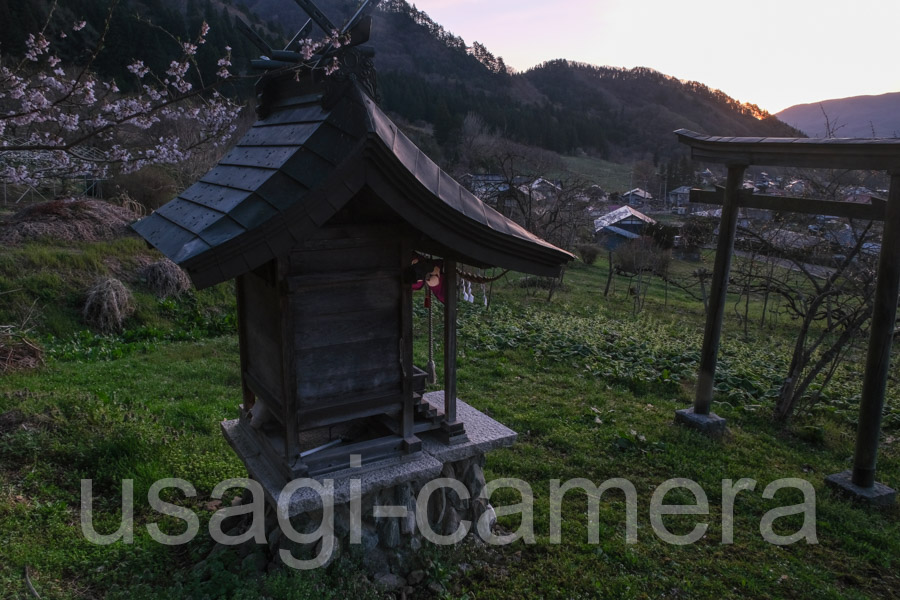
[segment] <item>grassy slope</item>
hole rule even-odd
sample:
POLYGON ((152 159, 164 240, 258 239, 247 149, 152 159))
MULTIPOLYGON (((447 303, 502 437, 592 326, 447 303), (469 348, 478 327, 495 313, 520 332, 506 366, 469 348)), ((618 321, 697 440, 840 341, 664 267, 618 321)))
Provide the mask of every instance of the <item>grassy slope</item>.
MULTIPOLYGON (((82 327, 79 318, 86 291, 98 277, 110 274, 121 277, 122 272, 137 273, 139 256, 146 253, 146 244, 137 237, 127 237, 106 242, 96 243, 73 242, 49 243, 30 242, 21 246, 5 248, 0 255, 0 290, 6 293, 0 296, 0 323, 21 323, 28 319, 31 326, 38 326, 42 332, 64 337, 72 334, 82 327)), ((138 297, 141 309, 151 299, 147 294, 138 297)))
MULTIPOLYGON (((853 432, 840 411, 824 411, 784 429, 770 423, 760 382, 776 376, 790 330, 783 323, 743 341, 730 321, 719 375, 726 381, 714 409, 729 419, 730 436, 718 442, 671 425, 674 409, 687 405, 703 317, 697 304, 672 291, 665 307, 661 288, 655 285, 644 313, 633 318, 626 284, 618 281, 614 297, 602 299, 605 268, 578 266, 568 271, 567 286, 550 304, 511 282, 495 284, 492 308, 465 304, 460 319, 460 397, 521 433, 516 446, 488 455, 487 478, 519 477, 534 489, 536 545, 517 544, 467 558, 475 568, 453 580, 458 595, 480 598, 707 598, 711 597, 836 598, 887 597, 900 594, 895 562, 900 555, 898 509, 878 514, 835 498, 822 482, 824 475, 845 469, 852 454, 853 432), (584 494, 570 493, 563 509, 563 545, 549 544, 549 481, 583 476, 597 484, 615 476, 629 479, 639 492, 638 544, 625 545, 622 495, 610 491, 601 500, 600 545, 586 544, 584 494), (768 509, 800 502, 799 494, 783 491, 773 500, 762 500, 762 488, 781 477, 803 477, 816 487, 818 545, 771 546, 761 539, 758 522, 768 509), (706 536, 696 544, 679 547, 663 544, 652 532, 647 511, 653 488, 673 476, 695 479, 709 495, 710 516, 665 518, 668 528, 686 534, 697 521, 710 523, 706 536), (721 545, 721 479, 756 478, 757 489, 737 496, 734 545, 721 545)), ((170 549, 150 541, 143 525, 160 519, 146 506, 146 489, 157 477, 179 476, 195 484, 199 496, 187 503, 208 518, 204 505, 215 482, 244 473, 218 431, 218 421, 234 415, 239 401, 237 343, 233 336, 187 343, 159 343, 157 349, 112 361, 53 362, 41 372, 4 377, 0 384, 0 414, 18 411, 0 433, 0 587, 13 597, 24 594, 21 570, 26 563, 43 598, 132 595, 136 597, 257 597, 263 590, 272 598, 363 597, 347 578, 330 579, 323 573, 269 577, 263 584, 219 570, 203 581, 188 570, 210 544, 204 527, 192 546, 170 549), (121 479, 135 478, 136 532, 134 545, 93 546, 83 539, 78 526, 79 479, 95 479, 96 517, 102 533, 115 528, 121 479)), ((900 478, 898 451, 891 428, 881 449, 879 479, 896 485, 900 478)), ((801 523, 794 516, 776 522, 778 533, 794 533, 801 523)), ((499 491, 494 504, 517 503, 517 495, 499 491)), ((505 527, 516 529, 517 516, 502 518, 505 527)), ((689 502, 689 497, 672 493, 666 500, 689 502)), ((852 370, 838 384, 852 388, 852 370)), ((417 358, 425 354, 421 338, 417 358)))
POLYGON ((553 175, 563 178, 575 176, 611 192, 625 192, 637 186, 632 184, 630 166, 606 161, 591 157, 584 157, 564 156, 563 161, 567 172, 553 175))
MULTIPOLYGON (((42 343, 50 356, 67 358, 106 354, 120 355, 138 349, 150 349, 156 341, 168 339, 192 339, 232 329, 234 306, 233 285, 227 283, 200 291, 192 290, 178 298, 158 299, 141 276, 141 268, 162 258, 161 254, 147 246, 146 242, 134 234, 98 242, 64 241, 45 239, 3 248, 0 254, 0 325, 12 325, 42 343), (125 331, 121 335, 103 336, 89 330, 82 313, 89 288, 97 281, 108 276, 121 280, 132 293, 135 311, 125 322, 125 331)), ((0 207, 0 220, 13 213, 8 207, 0 207)))
MULTIPOLYGON (((578 368, 579 359, 547 354, 551 333, 535 318, 531 324, 540 333, 531 348, 509 349, 465 359, 459 393, 520 433, 519 444, 490 456, 488 477, 517 476, 531 483, 536 494, 538 544, 524 548, 522 561, 489 571, 471 585, 479 598, 545 597, 867 597, 899 594, 900 582, 892 573, 900 548, 895 539, 898 511, 877 515, 836 498, 822 485, 822 476, 845 469, 854 447, 852 429, 829 418, 810 417, 786 430, 771 424, 762 406, 721 393, 714 409, 729 420, 730 434, 723 442, 712 441, 672 425, 672 411, 685 405, 690 396, 684 389, 658 382, 591 377, 595 369, 578 368), (585 477, 597 484, 617 476, 634 482, 639 494, 639 544, 629 547, 624 542, 623 503, 601 504, 600 546, 586 544, 583 494, 563 514, 563 545, 548 544, 549 480, 585 477), (710 497, 709 518, 685 518, 677 533, 687 533, 698 520, 711 524, 703 541, 681 548, 664 544, 652 532, 647 511, 653 488, 673 476, 696 480, 710 497), (781 477, 802 477, 816 486, 819 544, 778 547, 763 542, 758 530, 761 517, 769 509, 801 501, 784 491, 771 501, 761 499, 762 488, 781 477), (723 545, 721 541, 721 480, 756 478, 757 490, 739 498, 735 510, 735 544, 723 545)), ((700 347, 697 306, 673 296, 668 308, 662 306, 660 289, 653 290, 647 314, 632 320, 622 294, 608 303, 590 297, 605 281, 604 270, 583 267, 570 272, 567 281, 573 293, 558 299, 560 311, 575 316, 575 331, 566 331, 567 340, 591 328, 628 339, 628 346, 682 344, 685 354, 700 347)), ((738 382, 754 379, 755 364, 768 365, 772 348, 784 347, 789 330, 758 331, 753 342, 743 343, 733 323, 728 325, 719 373, 738 382)), ((882 450, 879 479, 892 482, 898 481, 897 448, 890 433, 882 450)), ((799 522, 785 519, 780 534, 798 530, 799 522)), ((640 356, 628 360, 633 375, 640 356)), ((657 347, 655 362, 667 352, 657 347)), ((609 353, 599 362, 608 362, 616 353, 609 353)))

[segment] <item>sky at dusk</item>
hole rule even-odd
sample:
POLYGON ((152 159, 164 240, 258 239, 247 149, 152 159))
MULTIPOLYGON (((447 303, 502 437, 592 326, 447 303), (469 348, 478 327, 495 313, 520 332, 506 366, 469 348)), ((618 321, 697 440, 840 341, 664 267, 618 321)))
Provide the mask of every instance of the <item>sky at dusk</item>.
POLYGON ((680 79, 696 80, 744 102, 752 102, 773 113, 792 105, 829 99, 900 91, 900 65, 897 61, 900 24, 900 0, 760 0, 754 1, 702 0, 418 0, 414 5, 470 45, 477 40, 520 72, 549 59, 562 58, 599 65, 625 67, 646 66, 680 79))

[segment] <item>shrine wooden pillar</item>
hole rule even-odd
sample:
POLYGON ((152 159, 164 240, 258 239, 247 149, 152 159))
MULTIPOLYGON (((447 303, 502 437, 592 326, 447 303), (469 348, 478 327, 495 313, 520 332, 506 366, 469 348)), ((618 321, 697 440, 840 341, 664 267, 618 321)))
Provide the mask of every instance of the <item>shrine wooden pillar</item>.
POLYGON ((457 422, 456 407, 456 365, 457 343, 456 329, 457 309, 457 288, 456 265, 455 261, 445 260, 444 267, 445 273, 444 278, 445 288, 444 323, 444 406, 445 422, 452 423, 457 422))
POLYGON ((455 260, 444 260, 444 280, 445 292, 444 315, 444 418, 439 435, 442 440, 449 444, 461 442, 466 440, 464 424, 458 419, 457 410, 457 363, 457 294, 457 264, 455 260))

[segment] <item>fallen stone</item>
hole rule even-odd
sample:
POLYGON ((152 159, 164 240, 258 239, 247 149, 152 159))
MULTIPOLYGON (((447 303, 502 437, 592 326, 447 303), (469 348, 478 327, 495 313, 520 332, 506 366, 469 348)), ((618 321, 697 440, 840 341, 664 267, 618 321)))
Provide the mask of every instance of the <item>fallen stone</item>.
POLYGON ((379 540, 378 534, 374 526, 367 523, 364 523, 360 531, 361 536, 360 543, 364 551, 369 551, 374 549, 378 546, 379 540))
POLYGON ((282 539, 283 535, 282 531, 279 527, 275 527, 267 536, 269 550, 272 554, 276 553, 282 539))
POLYGON ((469 491, 472 498, 477 498, 485 486, 485 478, 482 467, 478 463, 477 461, 472 461, 472 465, 465 474, 463 483, 464 483, 469 491))
POLYGON ((425 578, 425 572, 422 570, 414 570, 408 574, 407 579, 408 583, 413 586, 420 584, 425 578))
POLYGON ((441 476, 443 478, 456 479, 456 475, 455 470, 453 464, 448 462, 444 464, 442 469, 441 476))
POLYGON ((395 517, 383 521, 379 528, 381 544, 386 548, 397 548, 400 544, 401 539, 400 532, 400 525, 395 517))
POLYGON ((239 558, 243 558, 247 556, 253 552, 256 546, 256 545, 252 540, 248 540, 248 541, 238 545, 234 546, 235 551, 239 558))
POLYGON ((448 507, 445 512, 444 525, 444 535, 452 535, 459 529, 461 521, 459 513, 454 507, 448 507))
POLYGON ((394 591, 406 587, 407 583, 404 578, 392 573, 382 573, 375 576, 375 585, 381 589, 388 591, 394 591))
MULTIPOLYGON (((340 546, 335 539, 330 556, 326 557, 324 563, 322 563, 321 568, 326 568, 336 561, 340 556, 340 546)), ((318 556, 322 553, 324 544, 324 539, 318 542, 315 548, 315 556, 318 556)))
POLYGON ((349 536, 351 525, 351 518, 349 504, 340 504, 334 507, 333 520, 333 531, 338 538, 345 538, 349 536))
POLYGON ((388 570, 389 566, 389 562, 385 552, 378 548, 372 548, 364 551, 362 555, 362 563, 368 572, 380 573, 388 570))
POLYGON ((410 535, 416 532, 416 498, 413 493, 411 484, 407 483, 400 487, 398 495, 398 505, 405 506, 407 510, 406 517, 400 520, 401 533, 405 535, 410 535))

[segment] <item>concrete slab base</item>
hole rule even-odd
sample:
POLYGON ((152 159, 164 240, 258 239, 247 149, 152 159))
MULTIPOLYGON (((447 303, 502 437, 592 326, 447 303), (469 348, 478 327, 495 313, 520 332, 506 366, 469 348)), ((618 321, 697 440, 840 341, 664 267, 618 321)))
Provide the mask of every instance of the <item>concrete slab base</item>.
POLYGON ((727 420, 713 413, 706 415, 696 414, 693 407, 684 409, 676 410, 675 417, 675 422, 697 430, 709 436, 720 436, 725 433, 727 420))
POLYGON ((826 485, 842 494, 855 500, 881 508, 893 507, 896 503, 897 491, 876 481, 871 488, 865 488, 855 485, 852 481, 852 470, 847 470, 842 472, 830 475, 825 478, 826 485))
MULTIPOLYGON (((435 432, 429 432, 421 435, 424 453, 433 457, 442 463, 461 460, 478 453, 483 454, 495 449, 512 445, 517 437, 517 433, 457 398, 457 419, 464 423, 466 438, 461 443, 445 444, 435 432)), ((443 391, 425 393, 424 399, 437 409, 443 410, 443 391)))

